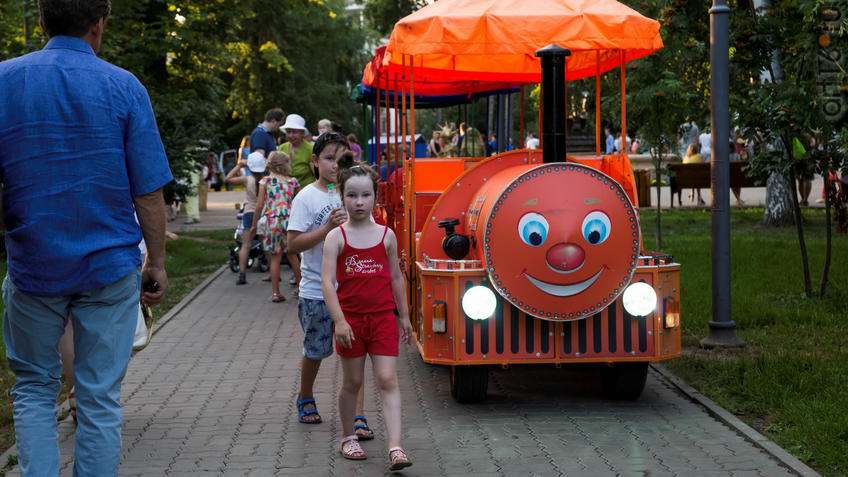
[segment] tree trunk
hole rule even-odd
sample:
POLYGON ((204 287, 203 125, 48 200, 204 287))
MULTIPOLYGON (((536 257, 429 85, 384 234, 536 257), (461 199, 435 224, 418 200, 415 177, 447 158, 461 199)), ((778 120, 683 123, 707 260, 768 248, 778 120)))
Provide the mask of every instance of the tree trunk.
POLYGON ((831 197, 835 198, 838 193, 837 184, 828 185, 828 172, 824 173, 824 186, 826 206, 826 243, 825 258, 820 283, 819 298, 824 298, 826 287, 828 280, 831 257, 832 236, 831 223, 831 203, 832 205, 831 197), (833 191, 833 196, 831 195, 833 191))
POLYGON ((768 226, 787 227, 795 224, 793 209, 792 199, 795 193, 794 188, 786 178, 775 173, 770 175, 767 181, 766 201, 765 206, 763 223, 768 226))
POLYGON ((661 228, 661 177, 660 170, 662 162, 662 153, 660 148, 660 152, 658 156, 655 160, 655 181, 657 193, 657 204, 655 224, 655 233, 656 251, 658 252, 662 249, 661 228))
POLYGON ((796 230, 798 237, 801 255, 806 297, 812 297, 811 278, 809 268, 809 260, 806 247, 804 234, 803 223, 798 197, 794 192, 795 188, 795 182, 794 177, 790 182, 792 190, 791 198, 792 200, 791 204, 795 219, 796 230))

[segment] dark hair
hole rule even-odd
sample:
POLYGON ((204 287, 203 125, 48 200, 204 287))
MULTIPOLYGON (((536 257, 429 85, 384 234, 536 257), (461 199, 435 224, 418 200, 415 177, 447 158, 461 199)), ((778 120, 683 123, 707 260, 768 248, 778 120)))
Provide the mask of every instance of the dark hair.
POLYGON ((343 126, 339 123, 334 121, 330 121, 332 131, 335 132, 343 134, 344 130, 343 126))
POLYGON ((348 148, 349 148, 349 143, 347 139, 343 134, 335 132, 327 132, 317 138, 313 146, 313 153, 317 156, 321 153, 326 146, 332 143, 341 144, 348 148))
MULTIPOLYGON (((349 143, 344 135, 334 132, 327 132, 317 138, 313 146, 312 152, 315 157, 319 157, 321 152, 330 144, 338 144, 343 146, 348 149, 350 148, 349 143)), ((317 180, 319 177, 318 168, 313 166, 313 175, 317 180)))
POLYGON ((281 122, 283 118, 284 114, 282 108, 275 108, 268 110, 265 114, 265 121, 269 121, 276 120, 277 122, 281 122))
POLYGON ((341 196, 344 197, 344 193, 345 183, 351 178, 357 176, 366 176, 371 179, 375 196, 376 197, 377 193, 379 177, 378 173, 368 165, 360 164, 355 164, 355 159, 354 155, 351 151, 347 151, 337 160, 337 164, 339 171, 337 174, 337 183, 341 196))
POLYGON ((47 34, 51 37, 61 35, 79 38, 83 36, 101 19, 107 18, 112 8, 109 0, 38 0, 39 11, 47 34))

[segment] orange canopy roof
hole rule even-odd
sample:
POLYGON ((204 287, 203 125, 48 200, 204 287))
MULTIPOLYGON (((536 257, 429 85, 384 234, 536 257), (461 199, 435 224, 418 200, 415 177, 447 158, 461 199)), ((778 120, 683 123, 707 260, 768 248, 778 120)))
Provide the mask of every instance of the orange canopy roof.
MULTIPOLYGON (((453 74, 454 72, 424 68, 416 68, 414 74, 415 80, 414 87, 416 96, 430 96, 464 94, 468 94, 507 89, 525 84, 525 82, 507 81, 482 81, 453 74)), ((363 85, 391 91, 399 91, 404 90, 409 94, 409 71, 407 71, 406 80, 402 80, 402 68, 395 65, 383 65, 387 46, 382 46, 376 49, 374 56, 364 69, 362 83, 363 85)))
POLYGON ((571 50, 573 55, 567 60, 567 80, 594 75, 599 61, 601 73, 621 64, 618 51, 625 51, 625 61, 631 61, 649 54, 663 47, 659 32, 659 23, 614 0, 440 0, 411 14, 396 23, 382 63, 384 67, 399 68, 403 63, 403 55, 414 55, 415 74, 438 73, 442 81, 485 81, 523 83, 540 82, 541 69, 539 60, 533 56, 536 50, 553 43, 571 50))

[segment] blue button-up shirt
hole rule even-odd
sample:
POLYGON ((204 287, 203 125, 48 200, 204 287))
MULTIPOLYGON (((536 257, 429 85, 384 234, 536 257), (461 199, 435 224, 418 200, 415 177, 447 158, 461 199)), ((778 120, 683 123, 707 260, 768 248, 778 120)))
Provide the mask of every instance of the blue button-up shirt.
POLYGON ((132 197, 152 192, 173 180, 146 90, 132 74, 98 58, 87 43, 77 38, 58 36, 51 39, 44 49, 0 63, 0 177, 3 183, 3 202, 9 277, 19 290, 36 296, 61 296, 103 287, 128 275, 140 265, 138 246, 142 233, 135 219, 132 197))
POLYGON ((262 123, 259 123, 252 133, 250 140, 251 142, 250 147, 250 151, 253 152, 257 149, 263 149, 265 157, 267 158, 271 152, 277 150, 277 146, 273 137, 270 132, 266 129, 262 123))
POLYGON ((615 141, 612 135, 611 134, 606 136, 605 141, 605 153, 608 155, 613 154, 615 150, 615 141))

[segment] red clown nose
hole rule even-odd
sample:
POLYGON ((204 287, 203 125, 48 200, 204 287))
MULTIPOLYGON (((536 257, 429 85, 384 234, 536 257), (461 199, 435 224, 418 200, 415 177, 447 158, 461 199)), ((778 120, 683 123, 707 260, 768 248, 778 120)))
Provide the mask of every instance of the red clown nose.
POLYGON ((572 243, 558 243, 550 248, 546 255, 547 263, 556 270, 564 272, 570 272, 580 268, 583 264, 585 260, 585 252, 579 245, 572 243))

